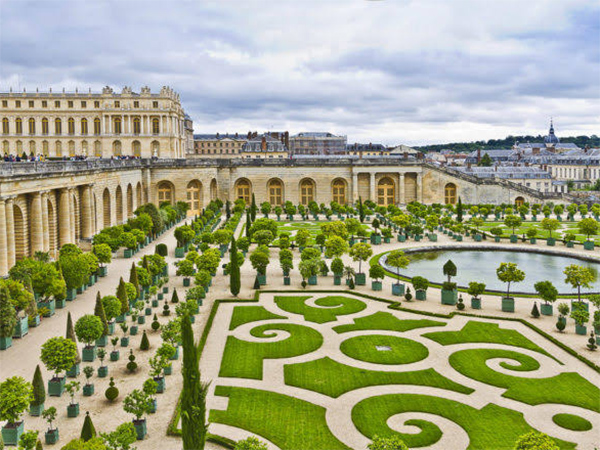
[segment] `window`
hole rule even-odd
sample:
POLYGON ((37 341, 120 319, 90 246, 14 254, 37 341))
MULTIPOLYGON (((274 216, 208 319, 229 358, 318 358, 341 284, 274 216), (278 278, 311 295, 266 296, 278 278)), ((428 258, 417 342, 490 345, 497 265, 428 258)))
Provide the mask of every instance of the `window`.
POLYGON ((15 103, 15 107, 18 108, 22 107, 21 106, 21 101, 19 100, 18 99, 15 103))
POLYGON ((88 122, 86 118, 83 118, 81 121, 81 134, 83 135, 87 135, 88 133, 88 122))
POLYGON ((42 106, 43 108, 47 108, 48 105, 46 100, 43 100, 42 102, 42 106))
POLYGON ((34 142, 33 140, 29 142, 29 153, 35 155, 36 153, 36 147, 35 140, 34 142))
POLYGON ((120 106, 120 101, 114 101, 114 106, 115 108, 119 108, 120 106))
POLYGON ((332 185, 332 200, 342 205, 346 204, 346 186, 345 182, 341 179, 335 179, 332 185))
POLYGON ((394 183, 392 179, 388 177, 384 177, 379 181, 378 186, 378 205, 383 206, 387 206, 395 203, 395 187, 394 183))
POLYGON ((55 108, 60 108, 60 106, 61 102, 59 101, 55 101, 55 108))
POLYGON ((276 179, 269 181, 268 189, 269 197, 269 203, 275 206, 281 206, 283 203, 283 185, 281 181, 276 179))
POLYGON ((7 100, 3 100, 2 102, 2 106, 6 108, 7 106, 8 108, 8 102, 7 100))
POLYGON ((48 135, 49 131, 48 119, 46 118, 42 118, 42 134, 44 135, 48 135))
POLYGON ((159 205, 164 202, 172 203, 173 197, 173 190, 171 184, 167 182, 160 182, 157 187, 158 201, 159 205))
POLYGON ((75 145, 74 141, 70 141, 69 140, 68 145, 69 156, 75 156, 75 145))
POLYGON ((119 141, 114 141, 113 144, 113 155, 116 156, 120 156, 122 155, 122 151, 121 142, 119 141))
POLYGON ((15 121, 16 128, 15 133, 19 135, 22 134, 22 120, 21 118, 17 118, 15 121))
POLYGON ((246 179, 242 179, 237 182, 236 187, 236 197, 239 199, 243 199, 247 205, 250 203, 251 190, 249 181, 246 179))
POLYGON ((58 140, 55 144, 55 155, 58 157, 62 156, 62 143, 59 141, 58 140))
POLYGON ((81 101, 81 108, 87 108, 87 102, 85 101, 81 101))
POLYGON ((199 181, 195 180, 189 183, 187 187, 187 202, 189 206, 189 211, 192 215, 201 213, 200 212, 201 185, 199 181))
POLYGON ((31 99, 28 103, 30 108, 34 108, 34 101, 32 100, 31 99))
POLYGON ((314 181, 307 179, 303 179, 300 185, 301 204, 306 205, 314 200, 315 194, 315 188, 314 181))
POLYGON ((58 119, 55 119, 55 135, 61 135, 62 133, 62 123, 60 118, 56 118, 58 119))
POLYGON ((159 102, 157 101, 153 101, 153 108, 158 108, 159 106, 159 102))
POLYGON ((10 149, 9 145, 9 141, 5 140, 4 142, 3 140, 3 144, 2 148, 4 153, 7 154, 8 154, 10 149))
POLYGON ((70 135, 74 135, 75 133, 75 123, 73 118, 69 118, 68 121, 68 134, 70 135))
POLYGON ((134 117, 133 120, 133 134, 138 135, 140 134, 141 130, 141 121, 139 117, 134 117))
POLYGON ((154 135, 158 135, 160 132, 160 123, 159 118, 155 118, 157 117, 153 118, 152 119, 152 132, 154 135))
POLYGON ((121 129, 121 118, 119 117, 115 117, 113 120, 113 133, 116 134, 121 134, 122 130, 121 129))
POLYGON ((9 126, 9 122, 8 118, 3 118, 2 121, 2 133, 6 135, 7 134, 9 134, 10 127, 9 126))
POLYGON ((29 124, 29 133, 30 135, 34 135, 35 133, 35 120, 34 118, 30 118, 28 122, 29 124))
POLYGON ((49 148, 48 141, 45 141, 45 139, 42 143, 42 151, 43 155, 48 156, 49 154, 49 148))
POLYGON ((94 134, 96 135, 100 135, 101 133, 101 121, 99 118, 95 118, 94 121, 94 134))
POLYGON ((23 150, 23 146, 21 141, 20 140, 16 142, 16 150, 18 155, 22 154, 23 150))
POLYGON ((68 101, 68 108, 73 108, 74 106, 74 102, 72 101, 68 101))
POLYGON ((445 204, 455 204, 457 200, 457 190, 456 185, 452 183, 449 183, 445 186, 444 191, 444 198, 445 204))
POLYGON ((132 154, 135 156, 141 156, 141 145, 139 141, 133 141, 132 146, 132 154))
POLYGON ((95 101, 94 104, 94 108, 100 108, 100 103, 99 101, 95 101))
POLYGON ((139 108, 139 101, 134 101, 134 108, 139 108))
POLYGON ((100 141, 95 141, 94 144, 94 155, 97 157, 102 157, 102 149, 100 141))

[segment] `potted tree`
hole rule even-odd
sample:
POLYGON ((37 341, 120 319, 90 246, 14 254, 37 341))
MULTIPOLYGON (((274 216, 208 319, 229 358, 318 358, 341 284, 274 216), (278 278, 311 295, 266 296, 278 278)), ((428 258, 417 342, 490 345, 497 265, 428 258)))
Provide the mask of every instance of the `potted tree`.
POLYGON ((334 275, 334 285, 338 286, 341 285, 341 281, 343 274, 344 269, 344 265, 342 259, 338 257, 337 257, 332 260, 330 267, 334 275))
POLYGON ((94 368, 91 366, 86 366, 83 370, 86 380, 86 382, 83 387, 83 395, 86 396, 92 396, 95 390, 94 387, 94 384, 90 382, 90 380, 94 373, 94 368))
POLYGON ((522 222, 521 217, 511 214, 505 216, 504 221, 505 226, 512 229, 512 233, 510 236, 510 243, 518 243, 518 237, 515 233, 515 229, 521 226, 522 222))
POLYGON ((474 226, 476 231, 473 237, 476 242, 481 242, 483 236, 482 235, 479 231, 479 227, 483 225, 484 224, 484 220, 480 217, 472 217, 470 220, 470 224, 474 226))
POLYGON ((264 246, 258 246, 252 253, 249 258, 251 262, 252 266, 257 272, 257 278, 261 286, 266 285, 267 278, 266 277, 266 271, 270 261, 269 251, 268 247, 264 246))
POLYGON ((371 225, 374 230, 371 234, 370 236, 370 240, 371 244, 376 245, 380 245, 382 240, 381 236, 379 232, 380 223, 379 219, 375 218, 371 224, 371 225))
POLYGON ((194 275, 195 271, 193 262, 187 259, 184 259, 176 263, 177 268, 176 275, 179 276, 183 276, 183 287, 190 287, 190 277, 194 275))
POLYGON ((110 296, 104 296, 101 300, 107 322, 108 330, 108 334, 110 335, 114 334, 115 330, 115 319, 120 315, 121 309, 121 303, 116 296, 108 295, 110 296))
POLYGON ((471 309, 481 309, 481 298, 479 297, 485 290, 487 284, 473 281, 469 283, 469 286, 467 292, 471 297, 471 309))
POLYGON ((540 305, 541 315, 553 316, 553 304, 556 300, 558 296, 558 292, 556 288, 551 281, 542 281, 535 283, 534 287, 539 296, 545 303, 540 305))
POLYGON ((127 334, 129 327, 126 322, 122 322, 121 324, 120 322, 120 327, 123 333, 123 337, 121 337, 120 342, 121 347, 127 347, 129 344, 129 338, 127 334))
POLYGON ((405 289, 405 285, 400 282, 400 268, 406 268, 410 262, 402 250, 392 250, 387 256, 386 261, 389 266, 396 268, 396 274, 397 276, 396 283, 392 284, 392 295, 399 296, 404 295, 405 289))
POLYGON ((573 302, 572 309, 574 309, 576 305, 580 305, 587 311, 589 311, 589 304, 581 301, 581 288, 583 287, 587 289, 591 288, 591 283, 595 282, 595 276, 591 268, 573 264, 571 264, 565 268, 563 272, 566 275, 565 282, 571 285, 574 289, 577 288, 577 302, 573 302))
POLYGON ((290 285, 290 278, 289 274, 293 267, 293 257, 292 252, 288 249, 281 249, 279 253, 280 266, 283 272, 284 278, 284 285, 290 285))
POLYGON ((548 218, 544 218, 540 223, 541 228, 549 232, 549 236, 546 241, 548 246, 554 246, 556 241, 552 236, 552 232, 560 228, 560 222, 556 219, 548 218))
POLYGON ((531 227, 527 229, 526 234, 531 244, 536 244, 536 237, 538 233, 538 229, 535 227, 531 227))
POLYGON ((97 370, 97 374, 99 378, 103 378, 107 376, 108 374, 108 366, 104 364, 104 360, 106 356, 106 350, 102 348, 99 348, 97 352, 98 359, 100 360, 100 365, 97 370))
POLYGON ((94 315, 99 318, 102 324, 102 333, 101 338, 97 339, 95 343, 97 347, 106 347, 108 340, 109 328, 108 323, 104 309, 101 299, 99 290, 97 293, 95 306, 94 311, 94 315))
POLYGON ((564 242, 567 248, 573 248, 576 238, 575 234, 570 232, 564 234, 563 237, 564 242))
POLYGON ((112 259, 112 252, 110 246, 107 244, 97 244, 93 246, 93 252, 98 259, 99 264, 98 271, 98 275, 101 277, 105 277, 107 274, 109 268, 105 265, 110 263, 112 259))
POLYGON ((437 235, 435 232, 436 229, 439 225, 439 218, 436 214, 431 214, 426 217, 426 227, 429 231, 428 238, 431 242, 437 242, 437 235))
POLYGON ((75 364, 78 357, 77 345, 70 339, 59 337, 54 337, 46 341, 42 346, 40 359, 48 370, 54 373, 53 377, 48 382, 48 395, 53 396, 61 396, 65 388, 65 376, 61 377, 60 374, 70 369, 75 364))
POLYGON ((4 350, 11 347, 13 332, 17 322, 16 311, 10 299, 8 288, 4 285, 0 285, 0 350, 4 350))
POLYGON ((147 433, 147 429, 145 415, 150 413, 151 409, 151 397, 143 391, 135 388, 131 393, 127 395, 123 401, 123 407, 124 411, 133 415, 134 417, 133 424, 136 430, 138 440, 143 440, 147 433))
POLYGON ((349 253, 353 260, 359 262, 359 266, 358 271, 355 276, 356 285, 362 286, 366 284, 366 274, 362 273, 361 268, 362 262, 366 261, 372 256, 373 252, 370 244, 364 243, 355 243, 350 249, 349 253))
POLYGON ((155 356, 149 359, 150 375, 157 384, 157 393, 163 393, 166 387, 166 384, 164 374, 165 369, 170 365, 170 360, 176 350, 171 344, 164 342, 157 350, 155 356))
POLYGON ((570 310, 569 305, 565 303, 560 303, 558 306, 559 317, 556 325, 557 329, 562 332, 565 329, 566 325, 567 315, 569 314, 570 310))
POLYGON ((370 266, 369 271, 369 275, 372 280, 372 290, 377 291, 382 291, 382 280, 385 276, 385 271, 379 264, 375 263, 370 266))
POLYGON ((586 240, 583 244, 584 250, 594 250, 594 240, 590 240, 590 235, 597 235, 599 231, 600 225, 595 219, 591 218, 583 218, 578 224, 578 228, 580 233, 586 235, 586 240))
POLYGON ((67 317, 67 321, 66 338, 70 340, 75 343, 76 353, 76 359, 74 364, 71 368, 67 370, 66 375, 70 378, 74 378, 78 376, 80 372, 80 367, 81 359, 77 345, 77 339, 75 333, 71 316, 71 313, 69 312, 67 317))
POLYGON ((55 444, 59 439, 59 432, 58 427, 54 428, 53 429, 52 424, 56 418, 57 411, 55 407, 50 407, 42 413, 42 417, 48 422, 48 428, 45 434, 45 444, 50 445, 55 444))
POLYGON ((78 319, 75 325, 75 332, 78 340, 86 344, 82 352, 82 360, 86 362, 93 362, 96 358, 96 350, 95 341, 101 337, 104 329, 101 319, 95 315, 87 314, 78 319))
POLYGON ((586 324, 589 320, 589 312, 579 305, 574 305, 574 306, 571 312, 570 317, 575 321, 576 325, 575 330, 578 335, 587 335, 587 329, 586 324))
POLYGON ((33 387, 21 377, 13 376, 0 383, 0 421, 8 421, 1 429, 2 440, 5 445, 16 445, 24 431, 24 422, 19 419, 28 408, 30 403, 33 399, 33 387))
POLYGON ((31 416, 40 416, 44 409, 44 405, 46 397, 46 392, 44 383, 39 365, 37 365, 35 370, 33 379, 32 383, 33 389, 33 399, 30 404, 29 411, 31 416))
POLYGON ((150 408, 149 413, 155 413, 157 409, 157 401, 156 397, 157 389, 157 382, 151 378, 149 378, 144 382, 142 390, 149 397, 150 401, 150 408))
POLYGON ((65 385, 65 389, 70 396, 70 402, 67 408, 67 414, 69 418, 73 418, 79 416, 79 403, 75 403, 74 398, 76 394, 80 388, 80 382, 76 381, 71 381, 65 385))
POLYGON ((514 298, 510 297, 510 287, 511 283, 519 283, 525 279, 525 272, 519 269, 515 263, 503 263, 496 269, 497 278, 501 281, 507 283, 507 289, 506 296, 502 298, 502 312, 514 312, 514 298))
POLYGON ((503 235, 503 231, 501 227, 494 227, 490 229, 490 232, 494 237, 495 242, 499 243, 502 235, 503 235))
POLYGON ((116 337, 111 338, 111 344, 113 345, 113 349, 110 354, 110 361, 115 361, 119 360, 120 354, 120 353, 116 346, 119 342, 119 338, 115 336, 116 337))
POLYGON ((299 270, 304 282, 304 280, 308 280, 309 285, 317 285, 317 275, 319 271, 320 260, 316 258, 311 258, 303 260, 299 263, 299 270))
POLYGON ((413 286, 415 290, 415 298, 418 300, 426 300, 426 292, 429 286, 429 282, 426 278, 419 276, 414 276, 411 281, 413 286))
POLYGON ((457 290, 456 283, 452 282, 451 278, 457 274, 457 268, 455 264, 449 259, 443 266, 443 274, 447 277, 447 281, 443 282, 441 293, 441 304, 455 305, 457 300, 457 290))

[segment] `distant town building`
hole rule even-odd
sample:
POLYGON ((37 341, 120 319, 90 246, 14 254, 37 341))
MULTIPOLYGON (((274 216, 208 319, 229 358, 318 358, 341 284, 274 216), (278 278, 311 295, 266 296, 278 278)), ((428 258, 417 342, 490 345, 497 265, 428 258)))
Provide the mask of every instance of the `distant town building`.
POLYGON ((381 144, 371 144, 373 143, 365 144, 355 143, 346 145, 346 153, 350 155, 363 156, 384 156, 390 154, 390 149, 381 144))
POLYGON ((247 142, 246 135, 241 136, 237 133, 233 134, 223 134, 218 133, 214 134, 198 134, 194 135, 194 148, 193 157, 226 158, 230 158, 241 157, 241 152, 243 144, 247 142))
POLYGON ((479 178, 498 179, 504 179, 523 186, 543 192, 552 192, 552 176, 548 171, 538 167, 514 166, 495 166, 491 167, 483 167, 473 166, 457 167, 455 170, 466 174, 475 176, 479 178))
POLYGON ((241 151, 243 158, 285 158, 289 157, 289 152, 285 142, 285 134, 278 133, 280 139, 273 137, 272 133, 266 133, 259 136, 255 136, 243 144, 241 151))
POLYGON ((346 152, 347 136, 339 136, 326 132, 301 132, 289 138, 289 150, 294 155, 340 155, 346 152))

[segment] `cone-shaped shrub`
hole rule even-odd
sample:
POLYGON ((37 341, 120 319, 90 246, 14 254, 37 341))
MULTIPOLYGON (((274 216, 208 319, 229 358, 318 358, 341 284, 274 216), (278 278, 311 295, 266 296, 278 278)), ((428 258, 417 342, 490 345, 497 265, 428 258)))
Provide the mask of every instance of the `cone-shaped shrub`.
POLYGON ((100 292, 98 290, 96 298, 96 302, 94 310, 94 315, 98 317, 101 321, 103 325, 103 331, 102 336, 107 336, 109 331, 108 329, 108 325, 104 308, 101 298, 100 292))
POLYGON ((129 282, 133 284, 135 287, 138 294, 139 296, 139 280, 135 263, 132 263, 131 270, 130 268, 130 273, 129 282))
MULTIPOLYGON (((71 314, 69 311, 67 319, 66 334, 66 338, 72 340, 77 345, 77 341, 71 316, 71 314)), ((79 350, 77 350, 77 358, 75 364, 79 364, 81 361, 81 356, 80 358, 79 350)))
POLYGON ((129 302, 126 287, 122 277, 121 276, 120 281, 117 290, 117 298, 120 300, 121 304, 121 314, 125 314, 130 311, 129 310, 129 302))
POLYGON ((140 350, 145 351, 149 350, 150 346, 148 337, 147 336, 146 331, 144 330, 140 346, 140 350))
POLYGON ((86 411, 86 417, 85 417, 83 426, 81 431, 81 435, 80 437, 85 443, 96 436, 96 431, 91 418, 88 411, 87 413, 86 411))
POLYGON ((179 301, 178 295, 176 289, 173 289, 172 297, 171 299, 171 303, 178 303, 179 301))
POLYGON ((233 296, 237 296, 240 290, 241 282, 241 278, 240 271, 239 262, 237 258, 237 245, 234 237, 232 236, 230 253, 231 257, 230 264, 230 291, 233 296))
POLYGON ((44 404, 46 398, 46 394, 45 387, 41 372, 39 365, 37 365, 35 370, 33 379, 32 383, 33 387, 33 400, 31 403, 32 406, 38 406, 44 404))
POLYGON ((532 317, 537 318, 541 317, 540 316, 540 313, 537 304, 537 302, 534 302, 534 305, 531 312, 532 317))

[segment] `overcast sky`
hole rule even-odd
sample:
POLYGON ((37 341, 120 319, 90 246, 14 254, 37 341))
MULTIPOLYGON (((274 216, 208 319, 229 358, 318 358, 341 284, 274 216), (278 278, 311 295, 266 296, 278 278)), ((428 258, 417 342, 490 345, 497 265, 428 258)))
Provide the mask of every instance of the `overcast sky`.
POLYGON ((100 89, 107 84, 118 90, 129 85, 136 91, 146 84, 156 91, 167 84, 180 93, 184 109, 193 117, 195 133, 230 132, 254 130, 327 131, 347 135, 349 142, 376 142, 412 145, 499 138, 510 134, 545 134, 552 115, 558 136, 600 134, 600 2, 579 0, 451 0, 259 0, 185 1, 181 0, 51 1, 0 0, 0 92, 10 89, 48 90, 100 89))

